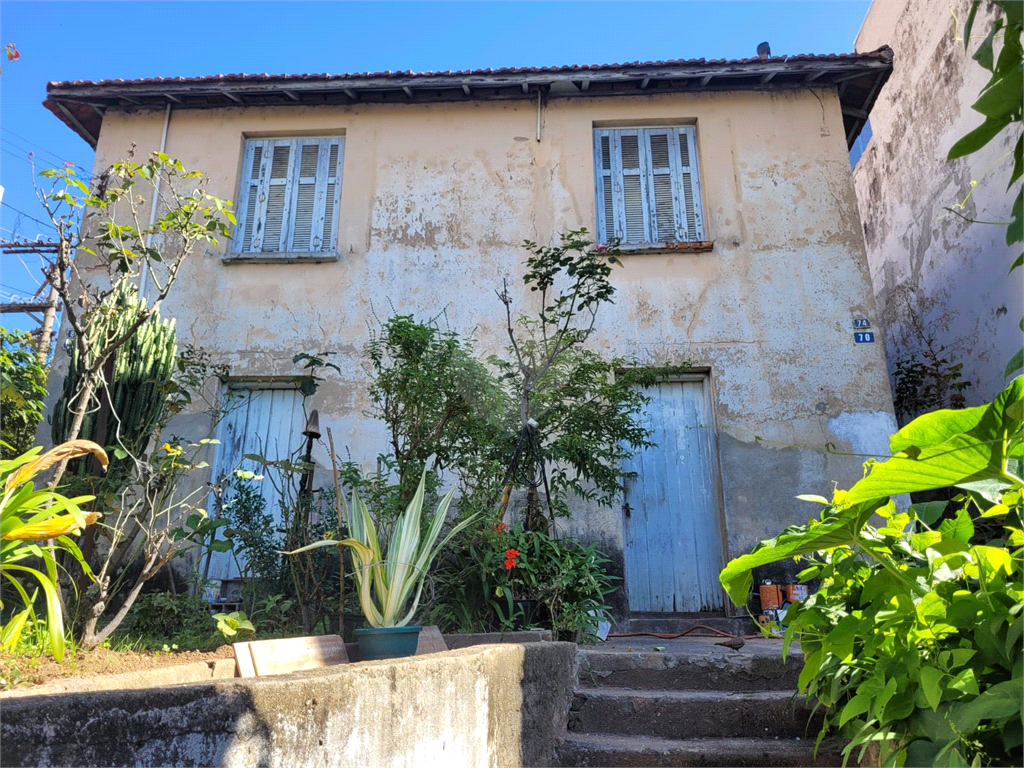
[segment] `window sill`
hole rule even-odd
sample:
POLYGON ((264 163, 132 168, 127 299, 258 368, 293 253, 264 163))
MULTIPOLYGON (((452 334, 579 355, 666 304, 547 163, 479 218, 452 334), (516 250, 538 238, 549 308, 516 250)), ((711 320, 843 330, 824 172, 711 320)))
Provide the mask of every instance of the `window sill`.
POLYGON ((232 253, 222 256, 222 264, 248 263, 279 264, 302 263, 318 263, 335 262, 339 260, 339 253, 335 251, 326 251, 322 252, 277 252, 255 253, 232 253))
POLYGON ((666 242, 644 243, 623 243, 619 245, 619 250, 623 255, 638 254, 685 253, 700 253, 713 251, 714 245, 713 241, 695 241, 693 242, 666 242))

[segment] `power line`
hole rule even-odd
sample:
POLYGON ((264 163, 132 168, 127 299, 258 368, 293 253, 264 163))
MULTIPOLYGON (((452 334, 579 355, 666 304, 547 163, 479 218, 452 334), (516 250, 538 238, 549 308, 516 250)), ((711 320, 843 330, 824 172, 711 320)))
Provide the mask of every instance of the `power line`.
MULTIPOLYGON (((24 138, 4 127, 2 130, 16 137, 26 144, 40 148, 42 152, 50 155, 62 164, 69 164, 80 171, 92 180, 99 178, 88 169, 64 158, 49 150, 37 143, 24 138)), ((17 149, 30 154, 36 154, 34 151, 7 138, 6 141, 17 149)), ((12 155, 17 157, 18 155, 11 153, 12 155)))
POLYGON ((45 222, 21 211, 5 201, 0 201, 0 204, 8 208, 26 218, 56 231, 56 228, 52 222, 45 222))
MULTIPOLYGON (((71 162, 66 158, 59 155, 40 144, 16 133, 12 131, 6 126, 0 126, 0 130, 4 131, 22 142, 31 146, 37 147, 45 153, 50 155, 63 163, 64 162, 71 162)), ((85 169, 73 163, 77 167, 85 169)))

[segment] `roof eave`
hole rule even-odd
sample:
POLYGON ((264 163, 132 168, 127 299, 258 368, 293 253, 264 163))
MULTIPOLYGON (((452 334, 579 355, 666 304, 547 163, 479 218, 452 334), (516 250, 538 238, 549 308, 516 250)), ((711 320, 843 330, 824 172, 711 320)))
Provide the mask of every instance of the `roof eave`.
POLYGON ((600 68, 572 67, 554 71, 537 70, 520 72, 320 76, 229 76, 196 80, 140 81, 117 83, 50 83, 45 106, 95 148, 104 112, 108 109, 164 108, 168 103, 175 109, 202 109, 248 106, 284 106, 373 103, 417 103, 509 99, 535 99, 540 91, 550 97, 587 97, 730 90, 772 90, 807 87, 838 87, 844 114, 844 128, 849 146, 855 139, 892 68, 892 51, 885 47, 872 55, 840 57, 824 60, 799 57, 733 62, 694 62, 679 64, 600 68))

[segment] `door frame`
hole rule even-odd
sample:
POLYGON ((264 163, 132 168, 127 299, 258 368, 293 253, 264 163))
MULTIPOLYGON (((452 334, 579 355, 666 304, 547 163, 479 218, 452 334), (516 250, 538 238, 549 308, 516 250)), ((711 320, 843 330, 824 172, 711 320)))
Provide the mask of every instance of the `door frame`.
MULTIPOLYGON (((719 445, 719 432, 714 381, 711 366, 670 366, 666 367, 646 366, 637 366, 616 370, 616 376, 634 372, 648 372, 655 375, 655 383, 692 382, 703 382, 711 419, 711 428, 714 457, 713 466, 714 501, 718 533, 719 553, 723 569, 729 561, 728 530, 725 512, 721 457, 719 445)), ((739 608, 733 605, 723 587, 719 584, 723 597, 724 614, 728 617, 740 616, 739 608)), ((623 536, 623 550, 625 547, 625 527, 620 504, 620 523, 623 536)), ((623 493, 623 505, 625 500, 623 493)))

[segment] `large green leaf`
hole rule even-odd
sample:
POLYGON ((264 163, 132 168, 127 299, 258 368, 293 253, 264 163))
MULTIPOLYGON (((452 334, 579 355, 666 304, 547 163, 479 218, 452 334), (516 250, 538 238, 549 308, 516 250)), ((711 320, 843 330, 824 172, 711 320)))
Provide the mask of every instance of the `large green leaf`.
POLYGON ((735 605, 744 605, 752 585, 752 569, 757 567, 825 549, 850 544, 856 541, 858 532, 880 505, 881 501, 874 500, 837 510, 831 509, 825 511, 820 521, 811 520, 806 526, 792 526, 776 538, 762 542, 752 552, 731 561, 720 574, 720 581, 735 605))
MULTIPOLYGON (((1024 368, 1024 348, 1016 350, 1017 351, 1006 365, 1004 372, 1004 376, 1007 377, 1024 368)), ((1019 261, 1024 261, 1024 254, 1022 257, 1019 261)))
POLYGON ((1016 417, 1024 388, 1024 379, 1018 377, 990 404, 963 416, 954 411, 943 411, 926 415, 924 425, 916 426, 917 419, 895 436, 893 442, 905 448, 885 461, 874 464, 868 475, 851 488, 845 499, 852 504, 887 496, 946 487, 985 480, 1003 478, 1007 452, 1007 435, 1020 433, 1020 421, 1016 417), (973 422, 976 417, 977 423, 967 431, 953 434, 941 442, 933 442, 948 431, 973 422), (925 445, 909 444, 910 436, 917 436, 925 445))
POLYGON ((993 43, 996 35, 1001 29, 1004 23, 1003 19, 1000 18, 995 21, 988 34, 979 46, 972 58, 988 71, 993 71, 995 63, 994 58, 993 43))
POLYGON ((981 125, 964 136, 953 145, 949 151, 946 159, 951 160, 968 155, 982 148, 1011 122, 1009 116, 996 119, 986 119, 981 125))
POLYGON ((1017 679, 999 683, 982 692, 976 699, 965 704, 956 704, 951 708, 952 724, 962 733, 968 734, 975 730, 982 720, 1009 717, 1021 711, 1021 681, 1017 679))
POLYGON ((1021 94, 1024 89, 1024 72, 1016 68, 1009 71, 1003 76, 993 80, 972 107, 988 118, 1001 118, 1013 115, 1021 110, 1021 94))
POLYGON ((890 437, 890 450, 895 453, 913 447, 921 448, 942 443, 955 435, 970 431, 975 428, 985 415, 988 405, 957 410, 945 409, 927 413, 915 419, 890 437))

